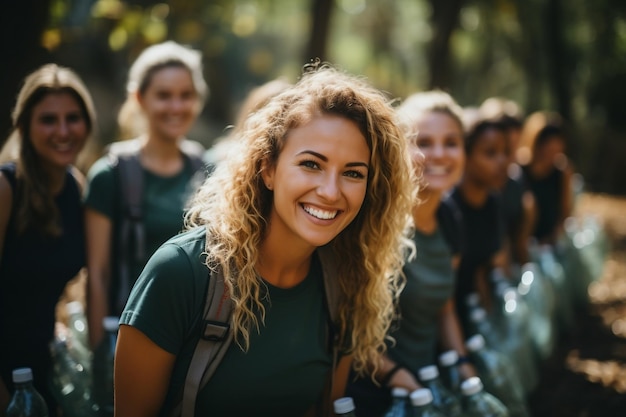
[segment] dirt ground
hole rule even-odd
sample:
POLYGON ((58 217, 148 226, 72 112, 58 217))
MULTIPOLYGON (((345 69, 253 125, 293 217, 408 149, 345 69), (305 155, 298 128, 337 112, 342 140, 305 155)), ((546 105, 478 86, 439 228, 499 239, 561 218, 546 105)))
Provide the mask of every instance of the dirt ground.
POLYGON ((626 199, 594 194, 583 194, 577 206, 577 215, 596 214, 603 221, 610 244, 610 251, 605 263, 602 275, 589 288, 589 305, 577 311, 575 328, 571 334, 562 339, 554 353, 542 367, 540 384, 529 398, 534 417, 603 417, 626 416, 626 199))

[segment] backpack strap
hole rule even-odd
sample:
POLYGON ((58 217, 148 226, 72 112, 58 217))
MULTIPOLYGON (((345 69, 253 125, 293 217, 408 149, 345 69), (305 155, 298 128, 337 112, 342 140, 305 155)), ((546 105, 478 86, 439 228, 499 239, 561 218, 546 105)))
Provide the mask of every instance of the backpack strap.
POLYGON ((119 286, 114 303, 119 312, 124 309, 130 291, 130 257, 134 254, 136 261, 145 258, 145 233, 142 222, 143 170, 139 160, 140 143, 138 139, 126 141, 115 142, 106 147, 110 165, 117 169, 119 176, 119 184, 121 192, 122 218, 120 223, 118 253, 119 265, 119 286), (130 247, 131 242, 135 244, 134 248, 130 247))
MULTIPOLYGON (((131 279, 130 274, 131 256, 134 255, 136 262, 142 262, 145 258, 145 233, 142 208, 144 181, 143 169, 139 160, 141 145, 139 139, 132 139, 109 144, 106 149, 110 165, 117 168, 122 200, 122 218, 120 223, 118 252, 119 266, 119 285, 115 301, 116 310, 122 311, 125 305, 131 289, 131 279)), ((205 176, 205 165, 202 159, 204 148, 199 142, 183 139, 179 144, 180 151, 190 163, 193 174, 190 184, 195 187, 201 183, 205 176)))
POLYGON ((200 338, 195 348, 187 373, 182 393, 182 397, 170 415, 184 417, 194 417, 197 394, 206 384, 218 367, 233 339, 233 332, 230 326, 230 320, 232 312, 232 304, 228 290, 225 284, 221 268, 215 268, 210 275, 201 326, 201 333, 200 338))

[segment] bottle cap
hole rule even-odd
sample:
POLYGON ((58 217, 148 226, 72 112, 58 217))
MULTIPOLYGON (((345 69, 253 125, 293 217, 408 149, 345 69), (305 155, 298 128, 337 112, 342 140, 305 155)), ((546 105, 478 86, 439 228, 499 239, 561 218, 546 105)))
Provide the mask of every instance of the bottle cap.
POLYGON ((103 326, 106 331, 117 331, 119 328, 119 317, 115 316, 108 316, 103 318, 103 326))
POLYGON ((84 310, 82 303, 78 301, 71 301, 66 304, 66 311, 68 315, 79 314, 83 314, 84 310))
POLYGON ((428 404, 432 402, 433 400, 432 392, 426 388, 423 388, 412 391, 410 395, 411 404, 414 406, 420 406, 428 404))
POLYGON ((438 377, 439 373, 438 369, 436 365, 431 365, 420 368, 418 371, 418 374, 419 378, 423 381, 429 381, 438 377))
POLYGON ((458 360, 459 356, 457 352, 454 350, 449 350, 440 354, 438 359, 441 366, 452 366, 456 364, 458 360))
POLYGON ((12 379, 14 383, 22 383, 26 382, 34 380, 33 379, 33 377, 31 368, 17 368, 12 371, 12 379))
POLYGON ((485 340, 483 336, 479 334, 476 334, 469 338, 466 342, 466 348, 472 352, 475 352, 481 349, 485 346, 485 340))
POLYGON ((335 400, 333 404, 335 413, 338 414, 344 414, 349 412, 354 411, 355 408, 353 399, 350 397, 344 397, 336 400, 335 400))
POLYGON ((470 319, 473 323, 477 323, 481 322, 486 319, 487 315, 486 310, 482 308, 478 307, 471 309, 470 315, 470 319))
POLYGON ((460 386, 461 391, 463 395, 467 396, 475 394, 483 390, 483 385, 481 379, 478 377, 470 377, 462 382, 460 386))
POLYGON ((480 301, 480 296, 477 292, 468 293, 465 299, 466 305, 470 307, 475 307, 479 305, 480 301))
POLYGON ((393 389, 392 387, 391 393, 392 397, 403 398, 408 396, 410 394, 409 393, 408 389, 401 387, 394 387, 393 389))

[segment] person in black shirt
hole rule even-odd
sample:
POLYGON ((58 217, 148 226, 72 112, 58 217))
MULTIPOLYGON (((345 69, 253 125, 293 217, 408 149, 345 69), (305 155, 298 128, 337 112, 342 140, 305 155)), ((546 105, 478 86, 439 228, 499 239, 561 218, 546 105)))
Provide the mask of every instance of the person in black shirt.
POLYGON ((479 292, 484 307, 491 308, 490 289, 487 278, 491 269, 500 261, 499 253, 502 248, 503 232, 501 199, 494 190, 501 188, 507 179, 507 139, 504 124, 478 117, 469 122, 465 140, 466 164, 463 178, 450 195, 462 215, 462 236, 464 243, 460 264, 457 272, 456 305, 459 316, 463 323, 465 316, 465 299, 470 292, 479 292))

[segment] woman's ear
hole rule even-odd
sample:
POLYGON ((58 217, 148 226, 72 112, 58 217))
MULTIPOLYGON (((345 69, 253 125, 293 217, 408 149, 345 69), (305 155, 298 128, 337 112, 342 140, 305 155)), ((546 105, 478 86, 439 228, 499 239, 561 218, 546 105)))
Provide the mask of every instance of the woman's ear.
POLYGON ((271 191, 273 190, 274 182, 275 167, 274 164, 270 164, 268 160, 264 160, 261 166, 261 176, 266 188, 271 191))

